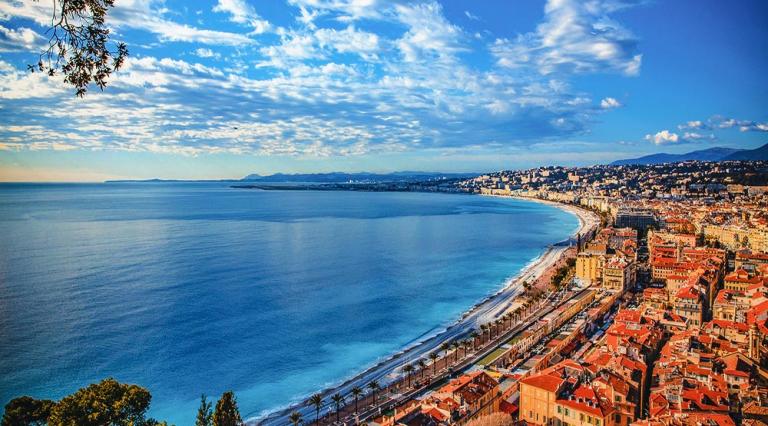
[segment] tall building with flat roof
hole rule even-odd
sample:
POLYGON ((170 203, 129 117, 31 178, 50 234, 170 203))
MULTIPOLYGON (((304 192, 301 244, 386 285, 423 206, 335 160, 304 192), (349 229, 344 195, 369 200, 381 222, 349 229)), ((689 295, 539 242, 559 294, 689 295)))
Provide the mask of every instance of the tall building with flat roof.
POLYGON ((651 226, 656 226, 657 222, 656 218, 652 211, 647 210, 627 209, 619 209, 615 218, 615 227, 620 228, 628 227, 640 230, 644 230, 651 226))

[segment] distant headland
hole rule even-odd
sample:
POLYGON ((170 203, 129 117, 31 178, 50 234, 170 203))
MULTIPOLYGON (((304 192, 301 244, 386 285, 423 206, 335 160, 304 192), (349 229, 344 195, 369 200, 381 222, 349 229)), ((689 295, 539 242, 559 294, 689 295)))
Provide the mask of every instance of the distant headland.
POLYGON ((431 181, 453 179, 463 179, 476 176, 481 173, 454 173, 407 171, 399 171, 401 172, 381 173, 360 172, 356 173, 339 172, 317 173, 291 174, 279 173, 268 175, 250 174, 240 179, 225 179, 213 180, 197 179, 193 180, 163 179, 158 178, 142 180, 138 179, 132 180, 107 180, 106 183, 117 183, 140 182, 150 183, 195 182, 252 182, 275 183, 365 183, 398 182, 431 181))

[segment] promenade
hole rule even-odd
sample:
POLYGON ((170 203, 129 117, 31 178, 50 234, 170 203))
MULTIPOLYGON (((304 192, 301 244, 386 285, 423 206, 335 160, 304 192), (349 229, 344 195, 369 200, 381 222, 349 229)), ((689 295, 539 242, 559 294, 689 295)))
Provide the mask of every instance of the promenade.
POLYGON ((354 400, 348 400, 340 411, 336 422, 337 415, 333 407, 328 407, 323 417, 313 424, 323 425, 338 424, 353 424, 360 423, 390 411, 404 402, 417 397, 445 383, 452 378, 476 366, 478 362, 495 351, 503 344, 527 329, 542 318, 567 302, 588 290, 576 289, 577 290, 551 294, 549 298, 543 299, 531 312, 528 316, 519 321, 510 321, 506 327, 502 325, 493 334, 478 337, 479 342, 475 348, 463 350, 458 348, 448 351, 444 356, 437 359, 434 366, 430 364, 411 373, 411 385, 408 387, 408 377, 404 374, 385 388, 378 391, 375 402, 371 393, 362 398, 358 399, 357 404, 359 410, 356 414, 354 400))

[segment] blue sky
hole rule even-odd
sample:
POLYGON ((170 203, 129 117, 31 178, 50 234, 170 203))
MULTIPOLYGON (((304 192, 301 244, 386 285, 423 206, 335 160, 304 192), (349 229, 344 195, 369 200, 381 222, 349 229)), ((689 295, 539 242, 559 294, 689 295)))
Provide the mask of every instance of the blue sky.
POLYGON ((127 42, 131 57, 102 94, 94 89, 82 100, 59 80, 23 70, 42 48, 52 0, 0 2, 0 180, 99 180, 113 178, 237 178, 249 173, 400 170, 483 171, 551 164, 588 165, 655 152, 682 152, 716 146, 752 148, 768 142, 768 25, 768 3, 761 1, 563 0, 467 1, 303 0, 212 0, 208 1, 118 0, 108 19, 116 40, 127 42))

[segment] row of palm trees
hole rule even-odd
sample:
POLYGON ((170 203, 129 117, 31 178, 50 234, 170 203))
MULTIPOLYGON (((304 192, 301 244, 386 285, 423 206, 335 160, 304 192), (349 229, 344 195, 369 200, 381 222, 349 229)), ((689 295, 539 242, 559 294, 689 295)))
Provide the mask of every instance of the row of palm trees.
MULTIPOLYGON (((469 334, 467 339, 450 342, 445 342, 439 347, 443 354, 442 358, 451 363, 449 353, 452 349, 454 358, 452 364, 458 363, 460 350, 464 351, 462 359, 468 355, 470 350, 477 351, 478 339, 481 346, 500 336, 502 332, 507 330, 530 314, 546 296, 542 293, 532 293, 528 284, 526 289, 528 294, 526 300, 522 305, 493 322, 485 324, 481 324, 479 329, 469 334), (484 338, 488 333, 488 339, 484 338)), ((428 355, 429 361, 422 358, 411 364, 406 364, 401 370, 406 374, 407 388, 411 388, 413 372, 419 371, 422 379, 428 366, 431 365, 433 377, 437 374, 437 362, 440 357, 439 351, 433 351, 428 355)), ((308 401, 315 409, 315 423, 319 422, 320 411, 325 401, 319 392, 311 396, 308 401)), ((341 393, 336 393, 329 398, 335 407, 336 421, 339 422, 341 410, 347 400, 341 393)), ((355 413, 359 413, 359 401, 365 393, 362 388, 355 386, 349 391, 354 400, 355 413)), ((372 380, 366 387, 370 390, 374 404, 378 401, 377 397, 381 387, 377 380, 372 380)), ((304 421, 300 412, 295 411, 290 414, 289 419, 294 426, 298 426, 304 421)))
MULTIPOLYGON (((322 394, 316 393, 311 396, 308 401, 315 409, 315 423, 319 423, 319 415, 324 402, 322 394)), ((335 405, 336 417, 336 421, 340 421, 340 412, 347 399, 341 393, 336 393, 330 397, 331 401, 335 405)), ((358 406, 360 398, 365 393, 362 388, 355 386, 349 391, 354 399, 355 409, 355 413, 359 412, 358 406)), ((367 388, 371 391, 374 403, 377 400, 377 395, 381 388, 378 380, 373 380, 367 384, 367 388)), ((302 414, 295 410, 288 419, 296 426, 303 422, 302 414)))

